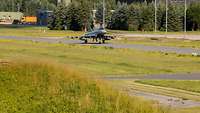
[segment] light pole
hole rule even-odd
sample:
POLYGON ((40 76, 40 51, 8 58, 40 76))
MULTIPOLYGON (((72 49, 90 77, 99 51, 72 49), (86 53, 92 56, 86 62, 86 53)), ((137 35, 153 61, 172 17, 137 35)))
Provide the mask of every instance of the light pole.
POLYGON ((91 10, 93 11, 93 22, 94 28, 98 27, 96 25, 96 14, 97 10, 93 9, 95 10, 91 10))
POLYGON ((105 0, 103 0, 103 23, 102 27, 105 28, 105 0))
POLYGON ((184 17, 184 38, 186 38, 187 26, 187 0, 185 0, 185 10, 184 14, 185 12, 184 17))
POLYGON ((12 12, 14 12, 15 8, 14 9, 15 5, 14 7, 14 1, 12 1, 12 12))
POLYGON ((168 0, 166 0, 166 35, 168 31, 168 0))
POLYGON ((157 0, 155 0, 155 32, 157 32, 157 0))
POLYGON ((17 12, 20 12, 20 5, 21 4, 17 3, 17 12))

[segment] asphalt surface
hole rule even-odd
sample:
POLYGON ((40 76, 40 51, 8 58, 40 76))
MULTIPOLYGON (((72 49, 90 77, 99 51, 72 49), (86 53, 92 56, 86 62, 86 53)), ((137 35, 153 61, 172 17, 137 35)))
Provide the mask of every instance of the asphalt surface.
MULTIPOLYGON (((140 91, 134 88, 134 85, 118 85, 116 88, 120 89, 121 87, 121 90, 126 92, 131 96, 138 96, 149 100, 153 100, 158 102, 158 104, 174 108, 187 108, 198 107, 200 106, 200 102, 188 99, 184 99, 176 97, 164 95, 153 93, 142 91, 140 91)), ((200 80, 200 74, 164 74, 160 75, 150 75, 138 77, 105 77, 102 79, 107 80, 112 82, 114 80, 136 80, 140 79, 141 80, 145 79, 149 80, 153 79, 160 80, 200 80)))
POLYGON ((168 74, 152 75, 138 76, 134 76, 126 75, 128 76, 123 75, 123 77, 118 77, 114 76, 104 77, 104 79, 109 80, 137 80, 135 79, 146 80, 144 79, 152 80, 156 79, 157 80, 200 80, 200 74, 196 73, 192 73, 194 74, 168 74))
POLYGON ((156 51, 168 53, 172 53, 183 54, 191 54, 195 53, 200 55, 200 49, 184 48, 175 47, 161 46, 150 46, 135 44, 103 44, 98 46, 104 46, 116 48, 123 48, 134 49, 148 51, 156 51))
POLYGON ((142 97, 146 99, 153 100, 158 102, 158 104, 168 106, 174 108, 187 108, 198 107, 200 106, 200 102, 191 100, 185 100, 180 98, 168 96, 162 95, 151 93, 139 91, 134 90, 130 90, 129 89, 128 94, 132 96, 137 96, 142 97))
POLYGON ((183 35, 181 35, 173 34, 175 35, 171 34, 166 34, 168 35, 162 34, 164 35, 158 34, 140 34, 126 33, 127 34, 123 33, 125 34, 119 34, 120 36, 127 37, 140 37, 155 38, 170 38, 183 39, 196 40, 200 40, 200 35, 184 35, 184 32, 183 35))
MULTIPOLYGON (((152 100, 156 102, 155 104, 163 105, 172 108, 170 107, 175 108, 186 108, 199 107, 200 105, 200 101, 197 101, 189 99, 184 99, 180 97, 171 96, 167 95, 165 95, 154 93, 143 91, 141 89, 141 91, 136 88, 134 84, 115 84, 112 86, 118 90, 120 90, 127 93, 131 96, 136 96, 141 97, 148 100, 152 100)), ((105 79, 111 82, 117 79, 105 79)), ((198 95, 193 95, 188 93, 187 95, 192 96, 198 97, 198 95)), ((167 88, 166 90, 168 90, 167 88)))
POLYGON ((70 40, 63 38, 53 38, 49 37, 45 38, 29 37, 24 37, 8 36, 0 36, 0 39, 4 39, 21 40, 28 40, 38 42, 56 43, 72 44, 76 44, 89 45, 102 46, 116 48, 123 48, 134 49, 146 51, 157 51, 166 53, 170 53, 185 54, 194 54, 194 53, 198 55, 200 55, 200 49, 186 48, 173 47, 163 46, 151 46, 135 44, 114 44, 110 43, 106 44, 81 44, 84 43, 79 40, 70 40))
POLYGON ((17 40, 33 41, 38 42, 54 43, 58 43, 73 44, 78 44, 83 43, 81 41, 77 40, 67 40, 64 38, 59 38, 53 37, 55 38, 49 37, 25 37, 11 36, 0 36, 0 39, 4 39, 17 40))

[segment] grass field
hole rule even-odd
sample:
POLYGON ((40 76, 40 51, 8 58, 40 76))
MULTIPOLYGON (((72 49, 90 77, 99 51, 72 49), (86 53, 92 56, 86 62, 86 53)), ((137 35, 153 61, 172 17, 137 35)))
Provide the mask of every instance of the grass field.
POLYGON ((84 72, 85 71, 95 75, 118 76, 135 76, 149 74, 177 73, 190 73, 194 72, 196 73, 200 72, 199 68, 200 66, 200 57, 194 57, 187 55, 168 54, 156 52, 150 52, 138 51, 130 49, 115 49, 107 47, 86 46, 80 45, 76 45, 54 44, 42 43, 27 41, 18 41, 4 40, 0 40, 0 58, 4 58, 27 57, 36 57, 48 59, 53 59, 63 63, 65 63, 80 70, 84 72))
POLYGON ((46 27, 32 26, 4 26, 1 25, 0 28, 0 36, 21 36, 28 37, 26 36, 31 37, 58 37, 75 36, 79 36, 83 34, 83 32, 79 31, 64 31, 50 30, 46 27))
POLYGON ((133 38, 121 38, 120 40, 116 40, 112 41, 115 43, 128 44, 138 44, 145 45, 160 46, 164 46, 179 47, 195 48, 200 48, 200 41, 188 40, 181 39, 177 39, 161 38, 145 38, 141 37, 137 38, 135 37, 131 37, 133 38))
POLYGON ((196 92, 200 93, 200 81, 196 80, 197 81, 193 80, 188 81, 186 80, 138 80, 140 81, 135 81, 139 83, 152 85, 157 86, 167 87, 179 89, 185 90, 189 91, 196 92))
POLYGON ((104 83, 100 81, 96 81, 90 80, 84 77, 80 73, 75 71, 66 65, 62 65, 58 63, 47 60, 39 59, 30 59, 25 61, 24 59, 12 59, 8 61, 1 61, 0 64, 0 113, 64 113, 169 113, 164 109, 156 106, 151 102, 145 101, 141 99, 127 96, 123 94, 113 90, 104 83))
MULTIPOLYGON (((154 108, 151 103, 133 98, 133 100, 126 96, 120 95, 109 89, 105 89, 105 83, 97 82, 86 79, 83 76, 136 76, 140 76, 146 74, 180 73, 186 73, 199 72, 200 62, 200 58, 187 55, 168 54, 157 52, 148 52, 126 49, 115 49, 107 47, 103 47, 76 45, 54 44, 43 43, 28 41, 0 40, 0 59, 15 59, 16 61, 12 63, 17 65, 12 65, 5 68, 0 68, 1 69, 5 69, 0 71, 0 91, 7 91, 0 93, 6 101, 0 106, 4 111, 1 113, 5 113, 9 109, 17 111, 27 111, 31 109, 32 113, 45 112, 48 110, 55 112, 62 112, 58 110, 62 110, 76 110, 87 112, 99 113, 98 109, 109 113, 126 113, 134 109, 136 113, 168 113, 168 111, 162 111, 159 107, 154 108), (63 84, 64 78, 59 76, 64 76, 66 72, 62 71, 64 67, 79 70, 75 72, 67 68, 69 77, 66 82, 70 84, 63 84), (62 104, 66 101, 65 92, 74 98, 67 99, 70 104, 62 104), (41 64, 40 63, 40 59, 44 59, 51 63, 41 64), (22 61, 25 59, 29 59, 32 61, 30 65, 22 61), (35 78, 36 76, 36 83, 38 79, 42 82, 35 86, 34 87, 35 78), (56 67, 52 67, 51 62, 52 60, 58 62, 55 64, 53 63, 56 67), (57 68, 57 63, 66 65, 57 68), (89 88, 95 84, 94 90, 89 88), (55 92, 59 94, 53 95, 52 99, 52 92, 55 92), (109 99, 113 101, 113 97, 116 101, 112 102, 108 101, 109 99), (33 82, 26 82, 27 79, 33 82), (99 93, 100 89, 102 89, 102 93, 99 93), (32 103, 28 104, 27 100, 28 100, 32 103), (71 91, 67 89, 71 87, 71 91), (47 91, 51 93, 43 93, 47 91), (12 106, 9 108, 4 106, 12 106), (23 108, 19 107, 21 106, 26 106, 23 108), (51 84, 53 79, 53 86, 51 84), (72 84, 70 87, 67 85, 72 84), (71 94, 78 94, 76 95, 70 95, 71 94), (27 67, 24 69, 21 67, 27 67), (24 84, 21 84, 23 80, 24 84), (13 88, 7 86, 13 86, 13 88), (18 99, 22 97, 22 100, 18 99)), ((179 109, 172 113, 195 113, 192 111, 200 111, 199 107, 192 109, 179 109)))

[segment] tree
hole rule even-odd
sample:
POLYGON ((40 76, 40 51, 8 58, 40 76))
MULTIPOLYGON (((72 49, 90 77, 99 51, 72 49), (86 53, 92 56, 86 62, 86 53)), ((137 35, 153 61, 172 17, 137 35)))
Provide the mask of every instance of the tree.
POLYGON ((165 31, 165 26, 166 20, 165 16, 166 18, 166 12, 165 5, 164 4, 160 4, 158 5, 157 16, 157 29, 161 31, 165 31))
POLYGON ((181 7, 180 5, 171 4, 169 5, 168 18, 168 31, 182 31, 183 29, 183 16, 184 12, 183 14, 184 11, 181 7))
POLYGON ((129 28, 127 29, 131 30, 136 31, 139 29, 141 17, 141 11, 142 13, 140 6, 141 8, 140 4, 131 4, 128 8, 128 24, 129 28))
POLYGON ((110 24, 111 28, 111 29, 126 30, 128 29, 128 10, 127 5, 123 5, 121 6, 117 9, 116 10, 113 14, 111 20, 111 26, 110 24))
POLYGON ((189 7, 188 11, 187 12, 188 17, 187 21, 188 19, 188 24, 190 28, 188 29, 194 30, 192 31, 197 30, 199 29, 200 31, 200 2, 193 2, 189 7))
POLYGON ((85 30, 90 23, 91 12, 88 8, 87 10, 88 7, 86 6, 82 6, 86 4, 82 2, 82 3, 79 4, 73 3, 70 4, 67 9, 67 15, 66 13, 67 19, 67 25, 70 30, 85 30))
POLYGON ((60 4, 56 10, 55 10, 53 15, 51 17, 49 21, 49 23, 48 27, 53 30, 65 30, 66 28, 70 30, 86 30, 90 29, 90 26, 92 26, 91 10, 87 1, 81 1, 79 2, 73 2, 68 5, 69 6, 62 5, 60 4))
POLYGON ((66 26, 66 18, 67 20, 66 13, 66 9, 65 11, 66 7, 64 5, 60 4, 59 5, 57 8, 54 12, 54 13, 50 18, 49 22, 48 23, 48 27, 52 30, 65 30, 66 26))
POLYGON ((79 5, 80 10, 80 14, 81 24, 82 30, 88 31, 86 30, 90 29, 92 21, 93 21, 91 17, 92 17, 92 10, 89 5, 89 2, 87 1, 81 1, 79 5))
POLYGON ((144 4, 141 4, 142 9, 140 10, 142 10, 141 17, 142 18, 141 21, 140 26, 140 30, 145 31, 153 31, 154 29, 154 21, 155 23, 154 16, 155 16, 154 13, 154 8, 153 4, 149 4, 147 5, 146 3, 142 3, 144 4))

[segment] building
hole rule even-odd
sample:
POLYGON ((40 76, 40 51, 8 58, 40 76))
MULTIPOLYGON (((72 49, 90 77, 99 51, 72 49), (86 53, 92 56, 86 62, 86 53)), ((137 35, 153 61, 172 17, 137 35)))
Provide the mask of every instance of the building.
POLYGON ((20 12, 0 12, 0 24, 16 24, 20 23, 22 19, 24 14, 20 12))
POLYGON ((53 11, 45 10, 38 10, 37 13, 37 24, 42 26, 46 26, 48 24, 48 20, 49 18, 53 13, 53 11))

